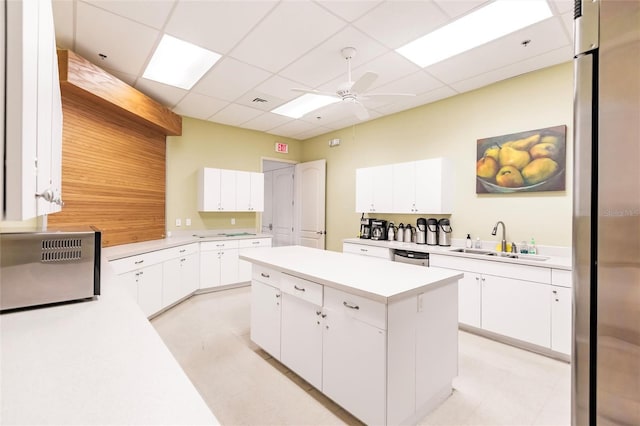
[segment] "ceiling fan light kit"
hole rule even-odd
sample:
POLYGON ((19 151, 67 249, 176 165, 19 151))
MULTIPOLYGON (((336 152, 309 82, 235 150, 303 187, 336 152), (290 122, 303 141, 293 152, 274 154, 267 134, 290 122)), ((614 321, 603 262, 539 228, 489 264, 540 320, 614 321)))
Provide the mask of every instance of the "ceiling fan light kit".
MULTIPOLYGON (((306 94, 273 110, 274 113, 286 115, 282 111, 286 111, 288 105, 293 103, 307 95, 327 97, 331 97, 336 99, 336 104, 341 101, 342 105, 360 120, 365 121, 371 116, 366 106, 360 101, 376 96, 396 97, 415 96, 415 94, 405 93, 372 93, 367 91, 378 78, 378 74, 370 71, 364 73, 355 83, 352 79, 351 61, 357 53, 357 49, 353 47, 343 47, 340 52, 342 56, 347 62, 347 81, 340 84, 336 92, 327 92, 315 90, 296 88, 291 90, 306 94)), ((326 107, 331 103, 326 103, 293 118, 299 118, 321 107, 326 107)))

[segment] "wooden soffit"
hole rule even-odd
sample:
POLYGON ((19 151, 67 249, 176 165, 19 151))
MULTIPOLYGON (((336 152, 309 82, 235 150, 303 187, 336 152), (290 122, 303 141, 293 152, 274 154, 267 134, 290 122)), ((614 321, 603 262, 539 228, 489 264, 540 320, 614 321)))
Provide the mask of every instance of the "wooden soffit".
POLYGON ((70 50, 58 49, 59 76, 61 88, 82 96, 106 103, 108 107, 115 108, 133 120, 160 131, 166 135, 173 136, 179 136, 182 132, 182 117, 174 113, 166 107, 108 73, 70 50))

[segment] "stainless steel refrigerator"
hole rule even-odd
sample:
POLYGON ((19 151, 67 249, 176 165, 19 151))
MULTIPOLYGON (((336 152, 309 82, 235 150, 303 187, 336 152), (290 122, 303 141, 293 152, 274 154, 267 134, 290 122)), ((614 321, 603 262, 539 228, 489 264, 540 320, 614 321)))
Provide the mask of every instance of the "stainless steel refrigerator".
POLYGON ((573 243, 574 255, 574 334, 572 364, 572 424, 577 425, 640 425, 640 0, 575 0, 575 24, 574 171, 573 243))

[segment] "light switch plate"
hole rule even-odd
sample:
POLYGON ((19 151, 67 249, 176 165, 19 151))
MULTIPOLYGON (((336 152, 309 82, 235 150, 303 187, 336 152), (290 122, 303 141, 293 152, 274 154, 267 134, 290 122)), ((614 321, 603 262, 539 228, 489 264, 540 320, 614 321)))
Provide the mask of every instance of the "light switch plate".
POLYGON ((190 218, 186 218, 185 223, 186 226, 191 226, 191 220, 190 218))
POLYGON ((175 225, 176 227, 180 227, 182 225, 180 217, 179 219, 178 217, 175 221, 175 225))

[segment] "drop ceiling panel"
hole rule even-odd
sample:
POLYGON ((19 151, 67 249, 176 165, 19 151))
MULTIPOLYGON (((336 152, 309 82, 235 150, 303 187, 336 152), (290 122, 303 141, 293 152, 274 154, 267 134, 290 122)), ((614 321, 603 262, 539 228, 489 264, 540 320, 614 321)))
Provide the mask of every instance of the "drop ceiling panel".
POLYGON ((188 93, 173 109, 173 111, 181 115, 193 117, 206 120, 210 117, 229 105, 229 103, 218 99, 195 93, 188 93))
POLYGON ((574 6, 574 0, 549 0, 550 5, 551 3, 553 10, 554 8, 557 13, 563 14, 568 12, 572 12, 573 14, 574 6))
POLYGON ((301 140, 305 140, 314 137, 330 132, 332 129, 321 127, 316 127, 307 131, 304 131, 295 135, 295 139, 301 140))
POLYGON ((208 119, 211 121, 234 126, 238 126, 245 122, 250 120, 262 114, 262 111, 241 105, 235 104, 229 104, 228 106, 219 111, 208 119))
POLYGON ((175 3, 175 0, 137 0, 133 1, 115 0, 82 0, 84 2, 151 27, 157 29, 161 29, 164 25, 175 3))
POLYGON ((135 88, 144 93, 151 94, 148 95, 160 103, 170 108, 178 103, 189 92, 183 89, 171 86, 150 80, 143 78, 139 78, 135 84, 135 88))
POLYGON ((267 112, 248 121, 243 123, 243 127, 261 131, 265 131, 265 132, 282 125, 292 120, 292 119, 281 115, 267 112))
POLYGON ((67 0, 54 0, 52 3, 57 47, 65 49, 73 50, 75 49, 74 42, 75 22, 74 15, 74 3, 67 0))
POLYGON ((355 22, 354 25, 370 36, 378 40, 386 46, 393 49, 397 48, 439 27, 447 22, 448 18, 440 9, 431 2, 410 0, 396 0, 385 2, 355 22))
POLYGON ((444 99, 458 94, 455 90, 447 86, 445 86, 412 98, 401 99, 395 102, 376 109, 376 112, 382 115, 386 115, 395 113, 444 99))
POLYGON ((228 57, 219 61, 193 88, 194 92, 218 98, 223 100, 232 101, 238 98, 251 89, 271 76, 271 74, 261 69, 241 62, 232 58, 228 57))
POLYGON ((458 0, 454 1, 448 0, 433 0, 449 17, 456 18, 468 13, 486 3, 489 3, 488 0, 458 0))
POLYGON ((260 84, 255 89, 273 97, 277 97, 282 99, 288 101, 300 96, 300 93, 292 91, 291 88, 303 86, 303 84, 275 75, 260 84))
POLYGON ((275 108, 285 103, 286 101, 277 97, 268 95, 262 92, 255 90, 251 90, 244 94, 239 98, 235 102, 242 105, 248 106, 252 108, 259 109, 263 111, 270 111, 275 108))
POLYGON ((418 95, 430 91, 443 86, 443 83, 429 75, 423 71, 419 71, 382 86, 377 87, 375 91, 370 91, 374 93, 378 92, 383 93, 406 93, 418 95))
POLYGON ((473 77, 450 85, 452 87, 462 93, 492 84, 496 82, 539 69, 570 61, 573 59, 573 48, 570 46, 565 46, 558 49, 551 51, 530 59, 479 75, 473 77))
POLYGON ((146 26, 95 7, 82 2, 77 2, 76 52, 88 60, 99 65, 104 68, 108 68, 134 75, 140 74, 146 62, 159 37, 159 32, 146 26), (98 53, 108 55, 106 60, 101 66, 98 53))
POLYGON ((314 124, 299 120, 292 120, 280 126, 273 128, 268 132, 274 134, 293 138, 302 133, 307 131, 312 130, 317 126, 314 124))
MULTIPOLYGON (((130 74, 118 71, 118 70, 111 69, 105 66, 100 66, 103 70, 122 81, 131 86, 134 87, 138 76, 130 74)), ((98 63, 98 67, 102 64, 98 63)))
POLYGON ((330 13, 316 4, 311 2, 294 1, 280 3, 241 43, 229 53, 236 58, 273 72, 277 72, 303 55, 345 26, 345 22, 330 13))
POLYGON ((352 27, 347 27, 292 64, 281 71, 279 75, 298 81, 305 81, 307 88, 315 88, 322 84, 339 77, 347 82, 347 62, 340 51, 345 47, 360 46, 351 62, 353 68, 366 62, 384 53, 386 49, 374 40, 352 27))
POLYGON ((349 0, 347 1, 343 0, 339 1, 333 0, 321 0, 317 2, 323 7, 329 10, 343 19, 348 22, 352 22, 383 2, 380 0, 354 0, 356 1, 349 0))
MULTIPOLYGON (((383 85, 421 70, 422 69, 394 51, 389 52, 365 64, 354 69, 354 74, 356 78, 369 71, 374 72, 378 74, 378 78, 372 85, 370 90, 372 91, 383 85)), ((324 84, 323 88, 328 87, 324 84)))
POLYGON ((209 49, 221 54, 226 54, 273 8, 276 1, 179 1, 166 27, 166 32, 176 37, 209 49))
POLYGON ((428 67, 425 69, 433 76, 448 84, 457 82, 507 66, 570 44, 560 22, 554 18, 552 18, 509 35, 428 67), (524 40, 532 41, 525 47, 520 43, 524 40))

